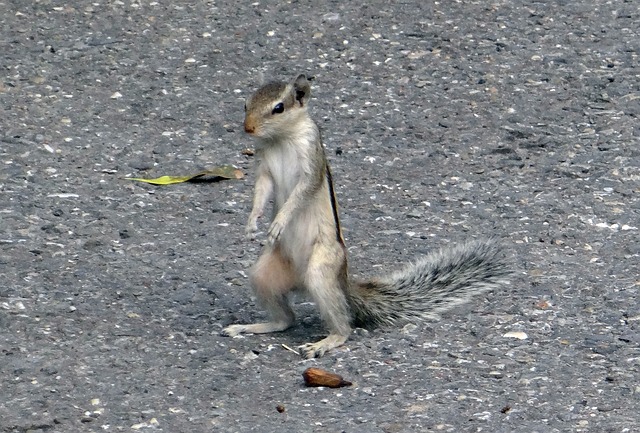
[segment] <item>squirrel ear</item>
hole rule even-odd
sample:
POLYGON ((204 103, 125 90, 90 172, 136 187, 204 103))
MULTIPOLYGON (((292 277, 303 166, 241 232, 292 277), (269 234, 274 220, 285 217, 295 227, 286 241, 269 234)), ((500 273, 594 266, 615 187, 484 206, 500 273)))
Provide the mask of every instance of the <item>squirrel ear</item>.
POLYGON ((305 75, 301 74, 293 81, 293 88, 295 92, 295 98, 300 104, 300 106, 304 106, 310 98, 310 85, 305 75))

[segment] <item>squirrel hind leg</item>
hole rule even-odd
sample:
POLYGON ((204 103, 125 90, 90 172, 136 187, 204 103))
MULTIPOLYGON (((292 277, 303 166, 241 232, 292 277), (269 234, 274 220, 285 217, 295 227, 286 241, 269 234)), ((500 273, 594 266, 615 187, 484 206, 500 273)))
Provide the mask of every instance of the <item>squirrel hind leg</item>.
POLYGON ((346 256, 341 248, 334 249, 322 244, 316 244, 312 253, 305 278, 305 286, 315 303, 325 324, 329 330, 329 336, 315 343, 310 343, 299 346, 305 358, 319 357, 329 350, 344 345, 351 332, 351 317, 346 296, 346 256))
POLYGON ((233 337, 243 333, 260 334, 284 331, 292 326, 295 321, 295 315, 289 303, 288 297, 284 295, 268 298, 270 299, 261 301, 267 310, 271 318, 269 322, 250 324, 241 324, 231 325, 225 328, 221 331, 221 335, 233 337))
POLYGON ((234 337, 242 333, 251 333, 258 334, 284 331, 293 325, 295 321, 295 315, 289 303, 288 294, 294 290, 296 281, 292 265, 288 260, 283 257, 278 248, 267 250, 258 260, 251 272, 251 284, 261 305, 268 311, 272 321, 262 323, 230 325, 222 330, 221 335, 234 337))

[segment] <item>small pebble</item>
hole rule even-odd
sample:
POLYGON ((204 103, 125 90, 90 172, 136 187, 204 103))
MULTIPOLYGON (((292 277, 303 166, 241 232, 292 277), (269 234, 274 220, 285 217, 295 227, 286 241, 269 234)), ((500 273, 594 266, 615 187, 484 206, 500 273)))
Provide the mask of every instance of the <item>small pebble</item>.
POLYGON ((511 331, 504 334, 503 337, 508 338, 513 338, 521 340, 524 340, 528 338, 528 336, 526 333, 519 331, 511 331))

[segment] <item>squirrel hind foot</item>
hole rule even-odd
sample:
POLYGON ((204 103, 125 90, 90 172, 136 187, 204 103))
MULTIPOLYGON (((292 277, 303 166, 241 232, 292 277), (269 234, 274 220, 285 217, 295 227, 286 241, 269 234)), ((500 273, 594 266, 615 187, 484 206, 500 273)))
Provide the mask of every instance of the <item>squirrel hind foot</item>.
POLYGON ((309 343, 299 346, 298 347, 304 358, 309 359, 320 357, 330 350, 343 345, 349 337, 337 334, 330 334, 329 336, 315 343, 309 343))
POLYGON ((292 326, 292 321, 282 321, 280 322, 269 322, 243 325, 241 324, 231 325, 223 329, 220 333, 222 336, 235 337, 241 334, 260 334, 276 332, 280 332, 285 330, 292 326))
POLYGON ((245 332, 244 329, 243 325, 230 325, 220 331, 220 335, 228 337, 235 337, 245 332))

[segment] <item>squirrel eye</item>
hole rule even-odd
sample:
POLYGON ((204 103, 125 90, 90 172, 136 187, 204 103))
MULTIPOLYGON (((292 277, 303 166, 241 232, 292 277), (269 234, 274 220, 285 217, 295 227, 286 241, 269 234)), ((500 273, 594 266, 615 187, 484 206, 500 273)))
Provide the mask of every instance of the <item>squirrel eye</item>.
POLYGON ((279 114, 284 112, 284 107, 283 103, 279 103, 273 108, 272 113, 273 114, 279 114))

